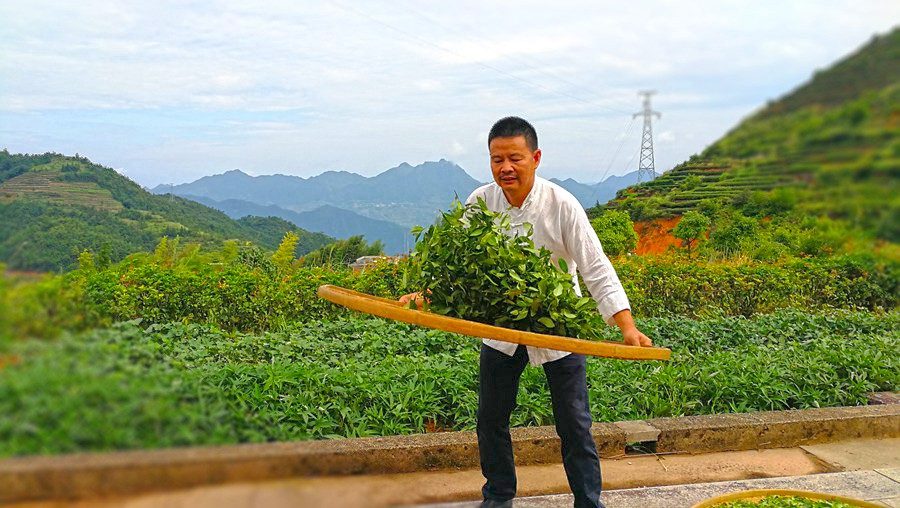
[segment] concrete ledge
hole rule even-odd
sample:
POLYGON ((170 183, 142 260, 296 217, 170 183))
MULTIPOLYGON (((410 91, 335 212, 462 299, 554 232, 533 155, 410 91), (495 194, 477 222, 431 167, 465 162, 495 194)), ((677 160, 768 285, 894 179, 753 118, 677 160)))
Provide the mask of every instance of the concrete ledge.
POLYGON ((648 420, 649 424, 661 430, 655 451, 699 453, 769 448, 783 448, 839 440, 874 437, 900 437, 900 405, 889 405, 828 408, 685 417, 648 420))
MULTIPOLYGON (((234 482, 246 482, 303 476, 403 473, 428 470, 479 467, 477 440, 474 431, 389 437, 224 446, 6 459, 0 461, 0 503, 22 501, 132 495, 137 493, 234 482)), ((699 453, 767 448, 780 448, 863 437, 900 437, 900 405, 888 405, 658 419, 626 424, 596 423, 592 430, 601 457, 623 456, 630 429, 640 428, 642 441, 658 432, 656 452, 684 452, 699 453)), ((560 445, 554 427, 513 429, 512 435, 517 464, 560 463, 560 445)))
POLYGON ((870 405, 891 404, 900 404, 900 392, 875 392, 866 394, 867 403, 870 405))
MULTIPOLYGON (((18 501, 54 499, 77 499, 90 497, 123 495, 162 490, 172 490, 204 485, 309 476, 400 473, 441 469, 479 467, 477 437, 474 432, 449 432, 406 436, 185 448, 40 457, 29 457, 0 460, 0 503, 18 501)), ((517 462, 523 464, 558 463, 561 459, 560 443, 553 426, 512 429, 511 433, 517 462)), ((625 446, 625 433, 613 424, 597 423, 591 428, 602 457, 620 455, 625 446)))
POLYGON ((624 431, 626 435, 625 439, 627 443, 656 442, 660 434, 660 430, 643 420, 636 420, 632 421, 624 421, 616 422, 615 425, 624 431))

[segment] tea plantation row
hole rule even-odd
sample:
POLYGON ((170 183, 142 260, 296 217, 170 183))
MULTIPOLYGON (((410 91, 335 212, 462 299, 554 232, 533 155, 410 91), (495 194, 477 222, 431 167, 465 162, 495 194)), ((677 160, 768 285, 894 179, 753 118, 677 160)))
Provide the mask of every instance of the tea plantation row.
MULTIPOLYGON (((146 326, 134 321, 45 341, 15 341, 0 358, 0 456, 84 451, 417 433, 437 429, 472 429, 475 423, 478 340, 371 318, 347 315, 271 333, 246 334, 198 324, 166 323, 146 326)), ((671 362, 632 362, 592 358, 588 363, 592 414, 598 422, 695 414, 861 404, 866 392, 900 389, 900 312, 872 313, 839 311, 817 314, 785 310, 752 318, 719 317, 696 320, 682 317, 641 319, 638 324, 659 344, 674 349, 671 362)), ((551 404, 541 369, 527 368, 512 426, 551 424, 551 404)), ((614 328, 604 330, 613 339, 614 328)))
MULTIPOLYGON (((53 337, 62 330, 81 330, 108 326, 114 322, 141 318, 145 324, 177 321, 210 324, 224 329, 252 332, 286 329, 294 323, 341 317, 347 313, 315 296, 319 284, 335 284, 372 294, 395 297, 405 291, 403 276, 406 262, 378 264, 355 276, 349 269, 311 268, 292 265, 276 266, 267 255, 257 250, 225 246, 221 252, 202 253, 189 246, 177 253, 134 254, 121 263, 100 269, 93 266, 34 283, 12 285, 0 276, 0 352, 11 339, 53 337)), ((613 260, 637 317, 677 316, 698 317, 722 315, 749 316, 781 308, 816 309, 892 310, 900 304, 900 263, 896 257, 885 253, 862 253, 829 258, 789 259, 776 263, 744 262, 691 262, 675 257, 620 257, 613 260)))

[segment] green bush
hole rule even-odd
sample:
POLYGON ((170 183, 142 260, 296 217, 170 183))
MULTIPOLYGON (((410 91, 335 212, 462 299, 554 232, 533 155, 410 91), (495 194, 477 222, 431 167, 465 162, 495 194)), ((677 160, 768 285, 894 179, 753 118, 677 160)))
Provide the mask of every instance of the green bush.
MULTIPOLYGON (((102 270, 98 266, 61 275, 49 275, 37 281, 0 284, 0 338, 54 337, 62 331, 104 327, 116 321, 143 319, 145 324, 176 321, 211 324, 228 330, 255 331, 284 329, 294 323, 339 316, 346 311, 315 296, 318 285, 333 284, 385 297, 396 297, 405 291, 402 275, 409 260, 384 260, 355 273, 346 268, 292 266, 280 271, 269 254, 253 246, 227 242, 220 251, 204 252, 170 243, 153 254, 135 254, 102 270)), ((769 261, 691 261, 678 256, 660 257, 625 256, 612 259, 637 316, 665 316, 752 315, 784 308, 825 309, 892 309, 897 307, 900 290, 900 267, 894 250, 884 249, 884 254, 872 253, 812 258, 777 257, 769 261)))
POLYGON ((706 239, 706 235, 711 222, 706 216, 694 210, 686 212, 672 232, 675 237, 681 240, 684 246, 689 252, 696 248, 700 243, 706 239))
POLYGON ((749 316, 785 308, 816 309, 840 308, 847 309, 892 309, 897 307, 900 293, 900 262, 870 254, 859 254, 828 258, 788 259, 773 262, 741 262, 691 263, 675 258, 630 258, 616 262, 616 269, 632 304, 632 311, 639 316, 687 316, 732 315, 749 316))
POLYGON ((598 217, 591 220, 591 224, 599 239, 604 252, 610 256, 616 256, 632 252, 637 247, 638 235, 628 213, 623 211, 610 209, 605 211, 598 217))

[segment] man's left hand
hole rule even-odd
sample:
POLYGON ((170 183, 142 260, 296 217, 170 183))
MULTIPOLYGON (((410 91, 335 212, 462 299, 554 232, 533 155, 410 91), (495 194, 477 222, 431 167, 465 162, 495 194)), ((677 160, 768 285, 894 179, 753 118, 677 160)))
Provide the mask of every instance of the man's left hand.
POLYGON ((625 345, 648 347, 652 346, 652 340, 635 327, 624 331, 623 332, 623 337, 625 345))
POLYGON ((643 347, 648 347, 652 346, 652 341, 638 329, 635 325, 631 314, 630 309, 625 309, 613 315, 614 320, 621 331, 623 335, 624 343, 627 345, 643 347))

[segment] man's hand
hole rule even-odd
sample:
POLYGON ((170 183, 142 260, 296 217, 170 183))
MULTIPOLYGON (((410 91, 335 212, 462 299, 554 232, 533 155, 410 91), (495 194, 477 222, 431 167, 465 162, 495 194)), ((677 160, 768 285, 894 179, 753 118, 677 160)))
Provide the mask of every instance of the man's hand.
POLYGON ((613 315, 613 318, 620 329, 622 333, 624 342, 626 345, 646 347, 652 346, 652 341, 648 337, 638 330, 634 323, 630 310, 626 309, 613 315))
POLYGON ((623 337, 625 345, 648 347, 652 346, 652 340, 635 327, 634 328, 623 330, 623 337))
POLYGON ((398 299, 400 303, 408 306, 410 302, 414 301, 417 308, 421 310, 424 306, 425 300, 422 296, 420 292, 415 292, 413 293, 405 294, 398 299))

